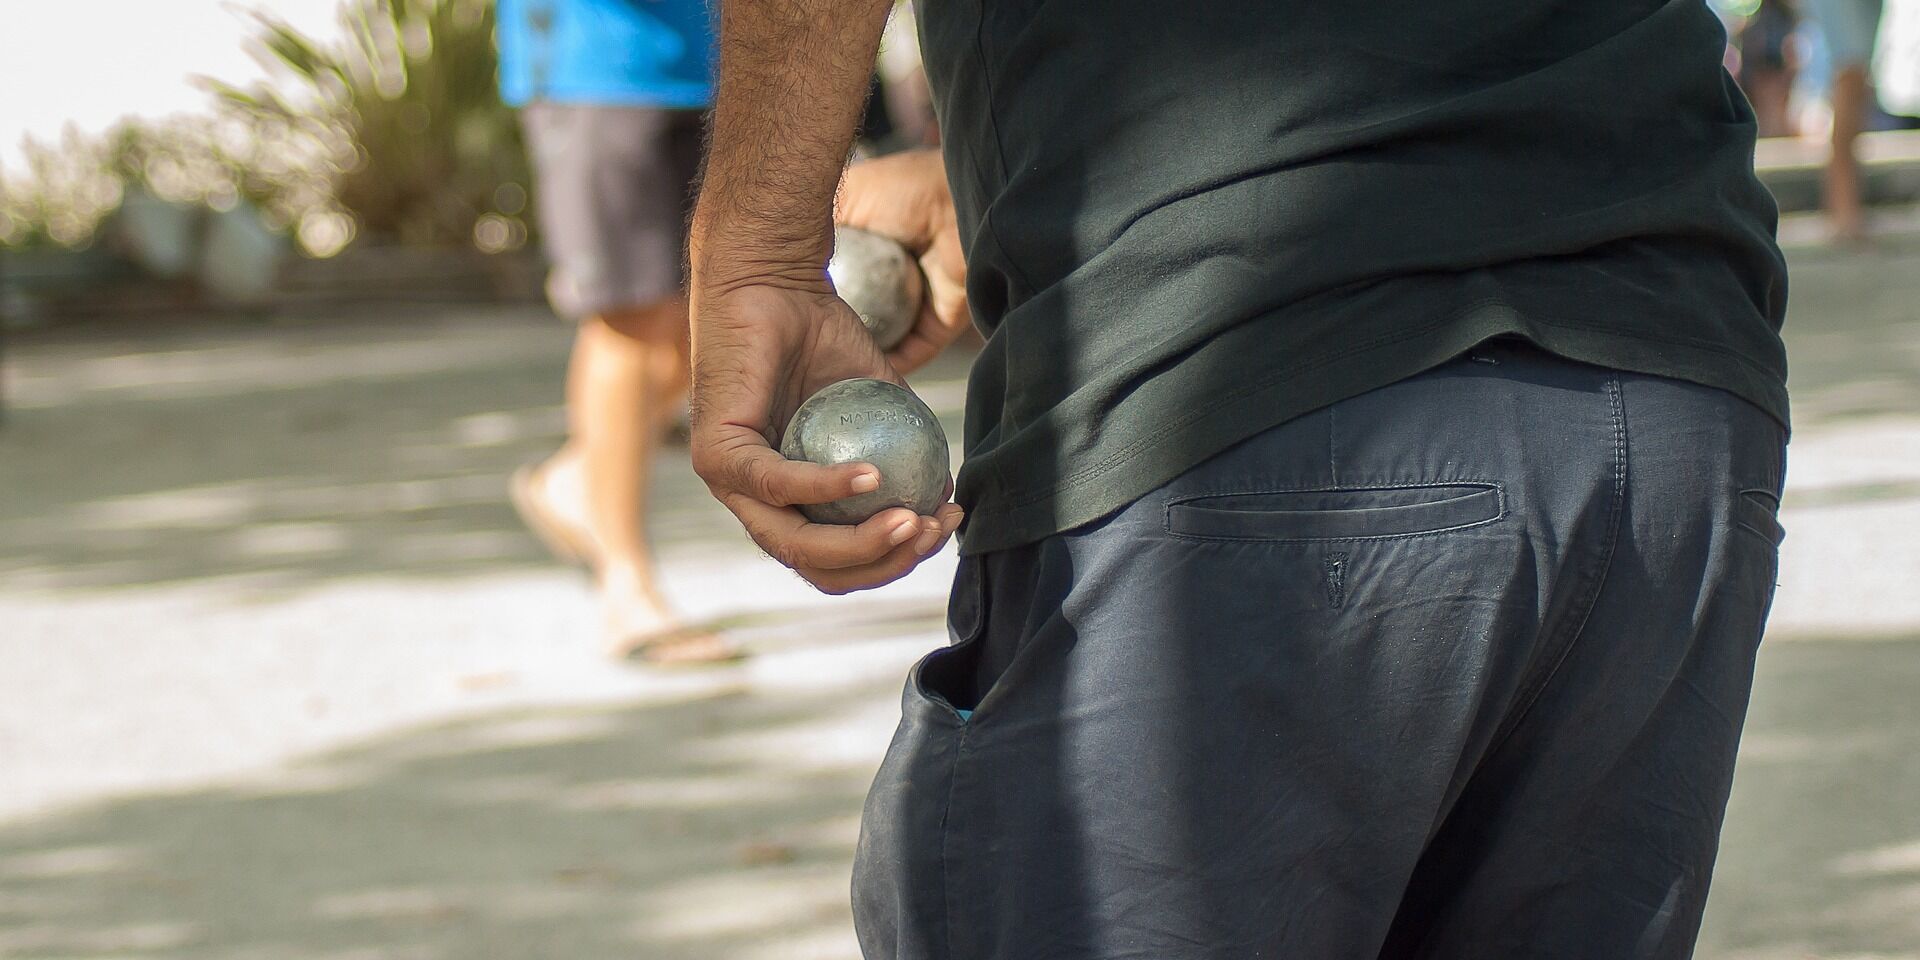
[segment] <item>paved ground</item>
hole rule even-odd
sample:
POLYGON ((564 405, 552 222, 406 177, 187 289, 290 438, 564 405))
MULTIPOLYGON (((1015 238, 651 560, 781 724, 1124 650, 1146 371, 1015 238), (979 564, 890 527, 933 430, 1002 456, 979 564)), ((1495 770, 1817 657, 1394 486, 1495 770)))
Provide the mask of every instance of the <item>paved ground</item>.
MULTIPOLYGON (((666 677, 602 663, 591 653, 589 596, 576 574, 549 566, 503 504, 501 476, 556 442, 562 333, 536 311, 405 309, 379 316, 40 334, 13 345, 9 418, 0 447, 0 957, 210 960, 852 959, 845 889, 860 799, 892 728, 903 668, 942 637, 940 606, 950 555, 888 590, 856 599, 820 599, 756 554, 673 455, 662 464, 659 536, 673 585, 693 613, 728 624, 761 655, 741 668, 666 677)), ((1920 960, 1920 425, 1920 255, 1896 250, 1862 258, 1799 254, 1793 344, 1799 420, 1785 520, 1792 530, 1701 956, 1716 960, 1920 960)), ((961 357, 916 384, 943 415, 958 415, 961 357)))

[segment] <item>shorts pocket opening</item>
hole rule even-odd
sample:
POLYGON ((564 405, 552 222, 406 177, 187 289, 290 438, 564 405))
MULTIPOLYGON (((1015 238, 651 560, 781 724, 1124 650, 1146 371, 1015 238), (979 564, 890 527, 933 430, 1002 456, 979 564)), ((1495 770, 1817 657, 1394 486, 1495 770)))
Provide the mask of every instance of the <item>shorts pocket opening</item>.
POLYGON ((976 667, 979 659, 980 637, 976 634, 960 643, 930 651, 916 666, 913 672, 913 681, 916 691, 924 698, 953 712, 963 720, 968 719, 984 693, 976 690, 976 667))
POLYGON ((1452 481, 1370 487, 1350 487, 1240 491, 1184 497, 1167 503, 1165 527, 1170 535, 1186 539, 1299 543, 1380 540, 1426 536, 1491 523, 1506 516, 1504 489, 1497 483, 1485 481, 1452 481))
POLYGON ((982 557, 962 557, 949 614, 949 628, 953 639, 948 645, 929 651, 910 670, 908 681, 912 694, 938 711, 952 716, 961 722, 967 722, 985 691, 976 691, 978 667, 987 623, 986 571, 982 557))
POLYGON ((1772 491, 1757 488, 1742 491, 1736 501, 1734 512, 1735 523, 1748 531, 1764 538, 1777 547, 1784 541, 1785 530, 1777 516, 1779 499, 1772 491))

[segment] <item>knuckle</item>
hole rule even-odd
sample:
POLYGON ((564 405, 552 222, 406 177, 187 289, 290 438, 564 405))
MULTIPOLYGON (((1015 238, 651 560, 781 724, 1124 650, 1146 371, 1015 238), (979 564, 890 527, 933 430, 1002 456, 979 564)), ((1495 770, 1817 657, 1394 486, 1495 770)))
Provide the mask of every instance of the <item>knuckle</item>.
POLYGON ((722 465, 718 458, 708 449, 696 443, 691 451, 691 460, 694 473, 711 486, 717 486, 724 478, 722 465))
POLYGON ((759 541, 768 555, 783 566, 798 571, 807 565, 802 551, 789 542, 774 540, 773 542, 759 541))
POLYGON ((742 495, 758 498, 758 493, 753 486, 755 475, 755 467, 750 460, 733 459, 719 470, 721 483, 729 489, 742 495))
MULTIPOLYGON (((794 566, 785 555, 788 551, 785 544, 762 525, 750 521, 743 515, 736 513, 748 538, 766 555, 785 566, 794 566)), ((728 504, 731 509, 732 504, 730 499, 728 504)))
POLYGON ((769 465, 764 461, 757 459, 746 459, 741 462, 738 474, 738 488, 749 493, 763 502, 775 505, 786 505, 775 497, 773 484, 769 465))

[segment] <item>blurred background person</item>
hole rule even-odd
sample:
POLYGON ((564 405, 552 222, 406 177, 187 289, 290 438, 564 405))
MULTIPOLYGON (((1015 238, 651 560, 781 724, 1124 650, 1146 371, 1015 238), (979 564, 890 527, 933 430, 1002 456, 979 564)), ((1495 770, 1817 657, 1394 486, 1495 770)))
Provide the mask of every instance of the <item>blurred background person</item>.
POLYGON ((1791 97, 1800 67, 1800 57, 1795 35, 1799 24, 1799 15, 1791 0, 1763 0, 1753 12, 1736 24, 1734 44, 1737 54, 1736 75, 1739 83, 1754 107, 1760 137, 1794 136, 1796 130, 1790 110, 1791 97))
POLYGON ((1820 27, 1831 72, 1828 97, 1831 109, 1831 155, 1826 169, 1824 203, 1834 237, 1841 242, 1859 244, 1867 239, 1863 178, 1855 144, 1875 107, 1869 73, 1883 11, 1883 0, 1806 0, 1805 12, 1820 27))
POLYGON ((713 45, 708 10, 700 0, 499 0, 500 87, 508 103, 519 106, 535 175, 539 220, 551 268, 547 290, 555 310, 579 324, 566 384, 568 440, 551 458, 517 472, 511 482, 514 502, 528 524, 559 558, 589 567, 600 590, 606 653, 661 663, 702 663, 736 658, 738 650, 714 633, 686 628, 661 591, 645 528, 652 454, 671 426, 688 385, 688 311, 681 287, 685 220, 701 151, 702 113, 712 98, 713 45))
POLYGON ((918 44, 918 27, 912 4, 903 2, 895 5, 884 31, 876 68, 879 85, 871 99, 870 114, 876 107, 885 113, 892 138, 891 149, 939 146, 939 130, 918 44))

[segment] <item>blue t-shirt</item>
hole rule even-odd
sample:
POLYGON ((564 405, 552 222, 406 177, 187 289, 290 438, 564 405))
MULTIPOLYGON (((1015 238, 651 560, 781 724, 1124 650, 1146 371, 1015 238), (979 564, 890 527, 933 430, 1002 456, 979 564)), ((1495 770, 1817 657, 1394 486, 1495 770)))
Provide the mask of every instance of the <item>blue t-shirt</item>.
POLYGON ((711 104, 714 60, 713 28, 705 0, 498 0, 497 15, 501 92, 507 102, 518 107, 532 101, 700 109, 711 104))

